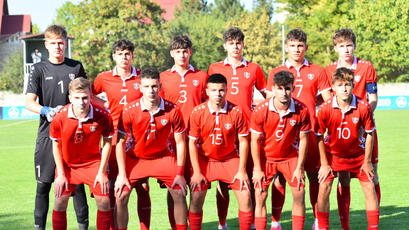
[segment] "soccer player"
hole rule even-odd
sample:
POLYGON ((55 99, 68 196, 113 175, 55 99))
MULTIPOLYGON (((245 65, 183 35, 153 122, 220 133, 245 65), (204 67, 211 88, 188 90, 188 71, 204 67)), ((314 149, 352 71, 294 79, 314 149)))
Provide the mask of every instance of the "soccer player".
MULTIPOLYGON (((262 70, 258 64, 248 61, 243 57, 244 41, 245 36, 241 30, 235 26, 226 30, 223 34, 224 43, 223 46, 227 53, 227 57, 222 61, 210 65, 207 72, 209 76, 215 73, 219 73, 226 77, 227 81, 227 92, 226 99, 232 103, 241 107, 247 120, 249 121, 251 116, 253 96, 253 91, 255 86, 264 96, 264 91, 266 84, 266 80, 262 70)), ((219 183, 220 191, 216 192, 219 221, 219 229, 227 229, 226 221, 229 202, 228 184, 224 183, 219 183)), ((247 166, 248 174, 251 175, 252 163, 249 157, 249 162, 247 166)))
MULTIPOLYGON (((57 25, 50 25, 45 32, 45 46, 48 51, 49 59, 33 65, 29 78, 26 94, 26 106, 28 110, 40 114, 40 119, 35 151, 35 172, 37 183, 36 197, 34 214, 35 224, 35 229, 45 229, 49 204, 49 192, 51 188, 51 184, 54 180, 55 176, 55 164, 53 159, 52 142, 49 136, 49 127, 53 116, 55 115, 59 108, 69 103, 68 94, 68 86, 71 80, 78 77, 87 77, 84 68, 80 62, 64 57, 64 53, 67 42, 67 33, 64 27, 57 25)), ((76 212, 79 229, 88 229, 88 206, 86 202, 85 190, 83 185, 78 185, 74 200, 74 208, 76 212)))
MULTIPOLYGON (((173 37, 170 43, 170 54, 174 61, 174 64, 172 68, 165 71, 160 74, 160 80, 162 87, 161 94, 165 100, 167 100, 179 106, 183 116, 185 127, 188 126, 189 117, 194 107, 198 105, 207 98, 205 92, 207 75, 206 73, 195 68, 189 64, 190 58, 192 54, 192 43, 189 37, 185 35, 178 35, 173 37)), ((168 192, 167 201, 168 199, 168 213, 169 219, 172 229, 175 229, 175 225, 173 207, 173 200, 168 192)), ((185 170, 185 178, 188 182, 190 179, 190 170, 185 170)), ((186 155, 186 168, 190 168, 190 163, 188 155, 186 155)), ((175 150, 175 141, 170 135, 172 147, 175 150)))
POLYGON ((302 230, 305 221, 304 174, 304 165, 307 147, 309 133, 311 129, 309 112, 305 105, 291 97, 294 86, 294 77, 290 72, 282 70, 274 75, 273 97, 259 104, 253 112, 250 127, 252 133, 251 140, 251 151, 254 163, 253 180, 255 188, 256 201, 255 218, 255 226, 257 230, 266 229, 267 219, 266 201, 268 194, 268 189, 269 185, 273 180, 276 174, 280 172, 288 183, 291 189, 293 197, 292 218, 292 229, 302 230))
MULTIPOLYGON (((134 44, 130 41, 125 39, 120 39, 112 44, 112 57, 116 65, 112 70, 100 73, 96 78, 92 86, 92 92, 96 95, 105 92, 108 100, 107 102, 93 98, 99 101, 100 104, 108 108, 112 116, 114 127, 116 132, 114 136, 111 156, 109 162, 109 170, 110 188, 113 192, 116 178, 118 174, 118 168, 115 155, 115 150, 116 146, 118 121, 124 106, 133 101, 139 99, 142 95, 139 89, 139 80, 140 70, 132 66, 134 48, 134 44)), ((138 209, 138 213, 141 229, 149 229, 150 223, 151 205, 147 181, 144 181, 136 185, 138 209)), ((115 194, 110 192, 111 205, 111 209, 114 209, 115 205, 115 194)), ((115 222, 112 222, 111 230, 114 229, 115 222)))
POLYGON ((189 217, 190 229, 194 230, 201 229, 202 219, 203 213, 202 209, 209 183, 216 180, 223 181, 228 184, 233 189, 237 199, 239 207, 239 215, 240 229, 246 229, 250 230, 253 218, 253 214, 249 180, 246 170, 246 166, 248 155, 248 124, 241 108, 226 100, 227 88, 227 80, 222 74, 213 74, 207 80, 207 86, 206 91, 209 98, 208 102, 198 105, 192 112, 189 123, 189 152, 193 169, 193 173, 190 184, 191 188, 191 199, 189 211, 189 217), (235 142, 239 142, 239 154, 235 146, 235 142))
POLYGON ((371 107, 367 101, 353 95, 354 81, 354 72, 343 67, 336 70, 332 77, 333 89, 336 95, 331 100, 324 103, 320 108, 318 112, 318 146, 320 151, 321 165, 319 172, 319 178, 320 184, 318 200, 318 210, 317 214, 318 218, 319 229, 329 229, 329 197, 333 180, 337 172, 346 171, 359 179, 365 196, 368 224, 368 229, 378 229, 379 217, 379 206, 377 200, 373 181, 374 171, 371 159, 375 126, 371 107), (323 135, 327 132, 326 142, 324 146, 323 135), (364 133, 367 134, 365 139, 364 133))
POLYGON ((109 183, 106 171, 108 159, 111 149, 111 142, 114 131, 111 118, 108 112, 103 108, 95 107, 91 105, 91 84, 86 78, 77 78, 69 83, 69 99, 71 103, 62 108, 59 113, 55 115, 51 123, 50 130, 50 137, 52 141, 54 159, 56 166, 56 177, 54 182, 55 202, 52 221, 54 229, 62 230, 67 229, 67 222, 66 211, 71 194, 75 192, 75 185, 80 184, 87 184, 90 188, 91 193, 95 199, 98 209, 96 226, 98 230, 104 229, 108 230, 112 219, 112 211, 110 210, 109 195, 109 183), (103 145, 101 153, 100 148, 101 137, 103 137, 103 145))
MULTIPOLYGON (((295 29, 288 32, 286 42, 285 48, 288 55, 286 62, 270 71, 266 91, 268 99, 273 95, 274 75, 283 70, 289 71, 295 76, 294 83, 294 91, 291 96, 297 99, 307 106, 309 113, 311 123, 313 130, 316 124, 316 102, 315 97, 321 94, 325 101, 331 98, 330 90, 331 86, 327 78, 324 68, 310 62, 304 57, 308 49, 307 36, 303 30, 295 29)), ((315 219, 313 229, 317 226, 316 211, 316 205, 319 185, 318 181, 319 159, 319 153, 314 132, 310 132, 306 160, 304 167, 308 177, 309 181, 310 201, 312 206, 315 219)), ((272 225, 271 229, 281 229, 280 220, 281 213, 285 198, 285 183, 282 174, 273 183, 271 192, 272 202, 272 225)))
POLYGON ((159 72, 153 69, 144 69, 140 76, 140 84, 139 88, 143 95, 140 99, 130 103, 124 107, 123 111, 119 119, 118 128, 118 142, 116 148, 117 162, 119 171, 115 186, 117 211, 116 213, 118 229, 126 229, 128 221, 128 203, 131 188, 142 179, 148 177, 153 177, 164 182, 173 198, 176 229, 187 229, 186 182, 184 178, 184 169, 186 145, 185 140, 185 128, 182 116, 179 107, 162 98, 158 95, 161 89, 159 72), (173 130, 176 146, 177 158, 169 149, 167 144, 169 136, 173 130), (125 152, 126 136, 134 136, 129 144, 130 150, 125 152))
MULTIPOLYGON (((356 37, 352 30, 343 28, 335 32, 332 39, 335 50, 338 54, 339 59, 326 67, 327 76, 331 78, 337 68, 345 67, 351 69, 354 73, 354 85, 353 94, 362 99, 368 101, 371 107, 372 111, 375 111, 377 103, 377 74, 372 64, 368 61, 355 57, 354 52, 356 48, 356 37)), ((349 216, 350 194, 350 174, 347 172, 339 172, 339 182, 337 191, 338 209, 342 228, 345 230, 349 230, 349 216)), ((377 170, 378 166, 378 147, 377 132, 375 129, 374 134, 374 144, 372 156, 372 162, 374 169, 374 176, 373 181, 375 185, 375 190, 377 195, 378 203, 380 203, 381 194, 377 170)))

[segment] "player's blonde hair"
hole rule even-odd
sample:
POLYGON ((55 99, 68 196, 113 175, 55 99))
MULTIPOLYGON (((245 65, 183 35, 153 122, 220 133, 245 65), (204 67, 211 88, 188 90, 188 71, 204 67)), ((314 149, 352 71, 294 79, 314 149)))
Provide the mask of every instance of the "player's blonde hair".
POLYGON ((87 89, 90 91, 91 91, 91 84, 89 80, 82 77, 80 77, 72 80, 69 85, 69 90, 70 92, 75 91, 83 91, 87 89))
POLYGON ((67 32, 64 26, 60 25, 50 25, 45 31, 45 39, 51 39, 62 38, 65 40, 67 40, 67 32))
POLYGON ((348 81, 353 83, 354 76, 354 72, 348 68, 342 67, 343 68, 338 68, 334 73, 332 77, 332 81, 333 85, 336 81, 348 81))

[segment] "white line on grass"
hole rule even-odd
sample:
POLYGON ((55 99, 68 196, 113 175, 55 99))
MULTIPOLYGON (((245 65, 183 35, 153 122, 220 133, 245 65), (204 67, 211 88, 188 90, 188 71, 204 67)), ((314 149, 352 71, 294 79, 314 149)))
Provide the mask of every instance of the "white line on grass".
POLYGON ((32 119, 34 120, 25 120, 19 121, 4 125, 0 126, 0 128, 8 127, 18 125, 24 123, 35 121, 37 121, 37 118, 36 120, 32 119))

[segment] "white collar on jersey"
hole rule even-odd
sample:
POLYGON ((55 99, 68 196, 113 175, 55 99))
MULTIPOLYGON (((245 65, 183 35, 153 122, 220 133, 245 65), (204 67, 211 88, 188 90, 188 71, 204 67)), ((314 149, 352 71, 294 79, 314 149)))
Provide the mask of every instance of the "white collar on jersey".
POLYGON ((93 119, 94 112, 92 111, 94 110, 92 104, 90 104, 90 110, 87 116, 87 117, 79 119, 74 115, 73 110, 73 106, 71 103, 68 108, 68 118, 71 118, 76 119, 82 122, 84 122, 90 119, 93 119))
MULTIPOLYGON (((282 117, 290 113, 294 113, 295 111, 295 104, 293 98, 291 98, 291 101, 289 107, 285 113, 281 115, 280 113, 280 117, 282 117)), ((274 104, 274 97, 271 97, 271 98, 269 102, 269 110, 274 112, 279 113, 275 107, 274 104)))
MULTIPOLYGON (((188 68, 188 72, 189 70, 193 72, 195 70, 193 66, 190 64, 189 64, 188 68)), ((175 67, 175 65, 173 65, 171 69, 171 72, 177 72, 177 71, 175 67)))
MULTIPOLYGON (((160 99, 160 103, 158 109, 151 114, 156 114, 161 110, 165 110, 164 101, 161 96, 160 99)), ((144 103, 143 102, 143 96, 140 100, 140 107, 142 111, 149 111, 146 107, 144 103)))
MULTIPOLYGON (((241 61, 240 65, 236 66, 238 67, 239 66, 243 66, 241 65, 246 66, 247 66, 248 63, 244 57, 242 57, 242 61, 241 61)), ((224 65, 231 65, 228 61, 228 60, 227 56, 223 62, 224 65)))
MULTIPOLYGON (((354 60, 352 65, 349 67, 348 68, 348 69, 355 70, 357 69, 357 59, 354 55, 354 60)), ((340 60, 338 60, 337 63, 337 69, 343 67, 341 66, 340 65, 340 60)))
POLYGON ((212 109, 208 101, 208 104, 207 102, 208 108, 211 114, 218 112, 219 113, 225 113, 226 115, 227 111, 228 102, 229 101, 225 100, 225 104, 223 108, 219 111, 216 111, 212 109))
MULTIPOLYGON (((132 66, 132 74, 125 79, 128 79, 134 76, 137 76, 136 68, 132 66)), ((123 77, 119 75, 117 71, 117 67, 115 66, 113 69, 113 76, 116 76, 123 77)))
MULTIPOLYGON (((356 106, 357 100, 355 95, 352 95, 353 97, 350 105, 348 111, 352 108, 356 109, 356 106)), ((336 94, 333 98, 332 106, 333 108, 337 108, 341 109, 340 108, 337 102, 337 99, 336 94)))
MULTIPOLYGON (((285 63, 286 66, 289 70, 290 68, 291 67, 297 68, 295 66, 291 64, 289 60, 287 59, 285 63)), ((302 65, 300 66, 306 65, 304 66, 309 66, 309 63, 307 59, 305 58, 304 57, 304 61, 302 65)))

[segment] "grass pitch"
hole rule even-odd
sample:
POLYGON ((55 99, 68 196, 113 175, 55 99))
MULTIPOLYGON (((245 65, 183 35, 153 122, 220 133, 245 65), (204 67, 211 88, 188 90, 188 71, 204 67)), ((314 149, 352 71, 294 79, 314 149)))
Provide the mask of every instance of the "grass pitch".
MULTIPOLYGON (((34 174, 34 151, 38 120, 23 120, 21 121, 0 121, 0 229, 33 229, 34 221, 33 215, 36 184, 34 174)), ((409 229, 409 189, 407 176, 409 175, 409 151, 407 145, 409 138, 409 110, 393 110, 391 111, 376 111, 376 121, 378 133, 380 151, 379 172, 382 195, 381 204, 380 229, 409 229)), ((167 216, 166 193, 165 189, 160 189, 156 181, 150 179, 150 190, 152 206, 151 229, 170 229, 167 216)), ((351 229, 366 229, 367 224, 364 203, 364 197, 358 181, 354 179, 351 184, 351 212, 350 223, 351 229)), ((216 184, 212 184, 212 189, 208 191, 204 208, 203 229, 216 229, 218 224, 215 196, 216 184)), ((238 229, 237 204, 233 193, 231 192, 229 213, 227 222, 230 229, 238 229)), ((283 229, 291 229, 291 208, 292 200, 289 189, 287 189, 287 197, 281 220, 283 229)), ((133 192, 129 204, 130 216, 129 229, 139 229, 136 206, 136 196, 133 192)), ((331 206, 330 229, 340 229, 336 204, 336 196, 334 191, 331 195, 331 206)), ((308 196, 308 185, 306 185, 306 205, 307 209, 305 229, 310 229, 313 222, 312 211, 308 196)), ((77 229, 76 219, 71 201, 67 211, 68 217, 68 229, 77 229)), ((96 207, 95 202, 91 197, 88 201, 90 209, 90 229, 95 229, 96 207)), ((54 201, 53 196, 53 190, 50 191, 50 205, 47 226, 51 230, 51 214, 54 201)), ((270 201, 266 207, 270 210, 270 201)))

